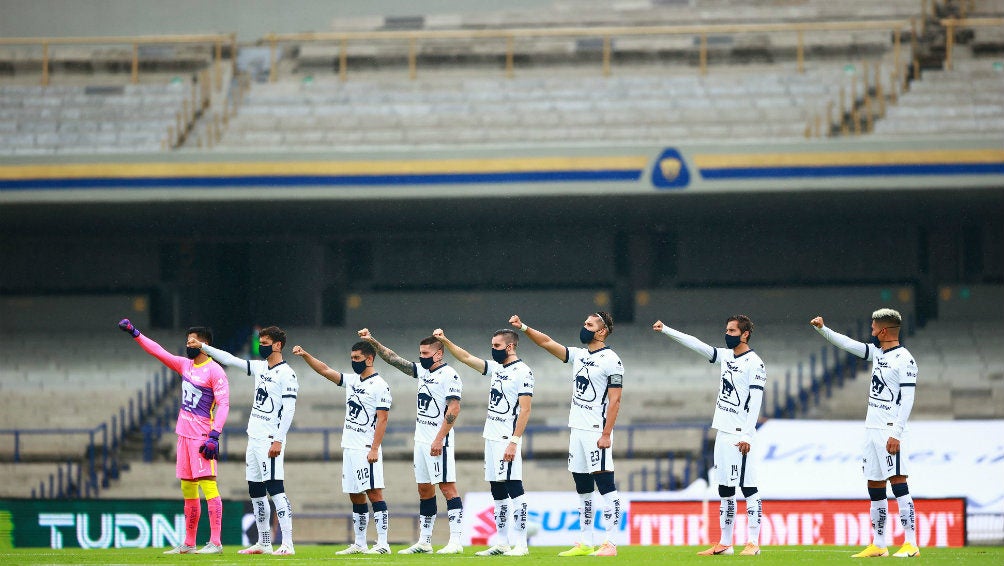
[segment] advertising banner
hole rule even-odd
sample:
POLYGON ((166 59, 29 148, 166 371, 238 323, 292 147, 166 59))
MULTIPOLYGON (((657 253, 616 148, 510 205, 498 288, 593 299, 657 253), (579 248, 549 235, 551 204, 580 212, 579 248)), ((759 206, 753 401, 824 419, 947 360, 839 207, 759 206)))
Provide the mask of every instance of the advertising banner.
MULTIPOLYGON (((72 500, 0 499, 0 548, 83 548, 87 549, 173 547, 184 542, 185 528, 182 500, 72 500)), ((241 519, 243 511, 241 502, 224 502, 222 541, 224 545, 237 545, 241 543, 241 519)), ((204 500, 196 543, 201 545, 209 541, 208 513, 204 500)))

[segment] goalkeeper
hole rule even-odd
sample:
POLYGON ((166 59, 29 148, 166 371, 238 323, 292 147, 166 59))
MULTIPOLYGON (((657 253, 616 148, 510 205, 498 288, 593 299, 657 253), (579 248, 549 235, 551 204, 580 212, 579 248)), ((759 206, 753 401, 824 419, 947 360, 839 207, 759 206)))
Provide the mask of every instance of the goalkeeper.
POLYGON ((219 450, 219 437, 229 412, 229 385, 226 373, 221 366, 200 350, 199 343, 212 343, 212 331, 204 327, 192 327, 187 330, 186 356, 173 356, 155 341, 141 334, 127 318, 118 323, 119 328, 130 335, 149 354, 182 377, 182 396, 176 428, 178 436, 176 474, 180 481, 184 499, 185 541, 164 554, 222 554, 221 533, 223 507, 216 481, 216 460, 219 450), (201 487, 206 498, 210 522, 210 541, 201 549, 195 550, 196 536, 201 510, 198 491, 201 487))

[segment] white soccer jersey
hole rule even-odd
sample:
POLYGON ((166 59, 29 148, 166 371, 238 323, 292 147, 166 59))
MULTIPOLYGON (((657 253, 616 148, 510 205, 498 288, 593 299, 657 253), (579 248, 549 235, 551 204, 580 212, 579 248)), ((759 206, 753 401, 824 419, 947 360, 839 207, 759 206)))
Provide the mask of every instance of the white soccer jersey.
POLYGON ((360 379, 360 375, 353 373, 343 373, 341 386, 345 387, 346 403, 346 410, 341 444, 341 448, 360 449, 368 449, 372 447, 377 419, 377 411, 382 410, 389 411, 393 402, 389 386, 381 376, 377 373, 372 374, 365 379, 360 379))
MULTIPOLYGON (((456 371, 446 363, 431 371, 422 368, 419 364, 413 363, 413 375, 418 381, 416 426, 415 433, 415 441, 429 444, 433 443, 445 418, 448 399, 454 399, 460 400, 462 395, 462 382, 456 371)), ((453 428, 444 440, 444 447, 453 445, 453 428)))
POLYGON ((534 385, 534 377, 531 369, 521 360, 517 360, 504 365, 491 360, 485 360, 485 368, 482 373, 490 378, 490 389, 488 409, 483 434, 483 438, 491 440, 501 440, 506 439, 513 434, 520 411, 519 397, 526 395, 532 397, 534 385))
POLYGON ((750 394, 752 389, 759 389, 764 392, 766 384, 766 372, 764 363, 752 349, 736 357, 732 349, 715 347, 713 357, 709 360, 711 364, 720 361, 721 367, 721 382, 712 424, 712 428, 727 433, 741 435, 752 435, 755 429, 756 417, 750 419, 750 394))
POLYGON ((255 378, 254 397, 247 429, 248 436, 252 438, 282 440, 277 438, 280 424, 284 398, 296 398, 298 391, 298 381, 292 368, 284 361, 269 369, 265 360, 247 360, 247 374, 255 378))
POLYGON ((916 387, 918 367, 913 357, 905 347, 897 346, 885 351, 871 344, 866 344, 865 359, 873 362, 871 381, 866 419, 866 428, 886 429, 892 431, 898 427, 906 428, 905 418, 901 423, 900 409, 901 391, 903 387, 916 387))
POLYGON ((583 430, 602 431, 605 425, 608 393, 609 388, 621 388, 624 370, 621 360, 614 351, 607 347, 591 352, 586 348, 566 347, 566 363, 572 362, 572 397, 569 418, 569 427, 583 430))

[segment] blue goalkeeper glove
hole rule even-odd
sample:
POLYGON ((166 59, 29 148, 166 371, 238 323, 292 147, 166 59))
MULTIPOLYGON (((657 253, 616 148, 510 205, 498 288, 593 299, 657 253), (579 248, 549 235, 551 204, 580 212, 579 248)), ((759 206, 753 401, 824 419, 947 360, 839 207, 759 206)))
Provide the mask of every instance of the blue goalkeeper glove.
POLYGON ((206 460, 214 460, 218 458, 219 452, 219 442, 220 432, 213 430, 211 430, 206 441, 204 443, 199 449, 199 451, 206 460))
POLYGON ((134 337, 138 337, 140 335, 140 331, 134 327, 128 318, 120 320, 118 324, 119 328, 125 332, 130 334, 134 337))

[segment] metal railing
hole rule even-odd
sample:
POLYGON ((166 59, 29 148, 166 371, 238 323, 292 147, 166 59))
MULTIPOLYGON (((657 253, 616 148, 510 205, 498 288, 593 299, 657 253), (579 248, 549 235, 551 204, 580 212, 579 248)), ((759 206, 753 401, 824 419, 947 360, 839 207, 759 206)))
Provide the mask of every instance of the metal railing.
POLYGON ((1004 18, 996 17, 998 18, 965 18, 961 19, 949 18, 940 20, 940 24, 946 28, 946 37, 944 70, 952 70, 953 64, 953 53, 955 41, 955 29, 967 29, 983 27, 994 27, 999 28, 1004 27, 1004 18))
POLYGON ((342 81, 348 78, 348 42, 380 42, 391 41, 406 42, 409 76, 413 79, 417 77, 419 43, 424 40, 504 40, 505 75, 512 78, 515 67, 515 42, 520 39, 574 38, 579 39, 601 38, 601 62, 603 76, 609 76, 611 72, 614 38, 649 36, 692 36, 697 39, 699 67, 702 75, 708 72, 709 36, 736 35, 755 33, 796 33, 796 62, 798 73, 805 70, 805 34, 832 31, 888 31, 892 36, 895 64, 899 68, 901 53, 901 32, 910 28, 911 21, 902 19, 853 21, 694 25, 650 26, 615 26, 462 30, 433 30, 375 31, 269 34, 262 39, 270 48, 270 64, 269 81, 274 82, 278 76, 279 44, 318 43, 334 43, 339 46, 338 73, 342 81))

